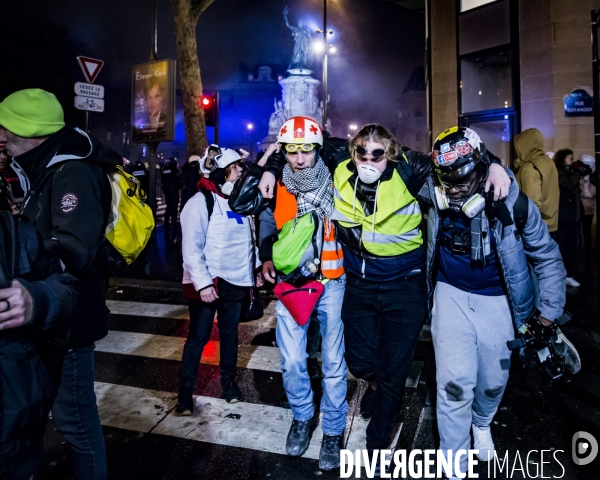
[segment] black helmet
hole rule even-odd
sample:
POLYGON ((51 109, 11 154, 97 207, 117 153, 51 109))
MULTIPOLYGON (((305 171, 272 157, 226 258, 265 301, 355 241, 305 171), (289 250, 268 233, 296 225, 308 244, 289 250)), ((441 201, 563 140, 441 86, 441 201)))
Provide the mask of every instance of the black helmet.
POLYGON ((476 132, 469 128, 456 126, 447 129, 438 136, 434 144, 432 153, 435 166, 435 170, 439 180, 444 183, 456 183, 462 178, 470 174, 478 163, 482 160, 488 162, 487 158, 486 147, 476 132))

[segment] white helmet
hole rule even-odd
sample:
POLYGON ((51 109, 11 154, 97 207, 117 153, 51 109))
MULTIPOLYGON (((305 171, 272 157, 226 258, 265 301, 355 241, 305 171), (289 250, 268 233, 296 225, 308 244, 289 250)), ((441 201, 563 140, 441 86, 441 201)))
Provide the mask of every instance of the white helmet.
POLYGON ((288 119, 282 126, 277 137, 278 143, 313 144, 323 145, 323 137, 322 130, 317 121, 312 118, 304 116, 296 116, 288 119))
POLYGON ((241 156, 234 150, 227 148, 221 148, 221 154, 216 156, 215 159, 217 163, 217 168, 225 168, 232 163, 236 162, 241 160, 241 156))

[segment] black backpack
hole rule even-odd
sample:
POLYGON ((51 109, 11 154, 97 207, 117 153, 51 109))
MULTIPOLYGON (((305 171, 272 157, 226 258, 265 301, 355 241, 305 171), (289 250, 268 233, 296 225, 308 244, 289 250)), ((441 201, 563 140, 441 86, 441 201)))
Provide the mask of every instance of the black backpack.
POLYGON ((201 189, 200 192, 204 195, 208 212, 208 216, 209 220, 210 221, 214 208, 214 198, 213 193, 205 189, 201 189))

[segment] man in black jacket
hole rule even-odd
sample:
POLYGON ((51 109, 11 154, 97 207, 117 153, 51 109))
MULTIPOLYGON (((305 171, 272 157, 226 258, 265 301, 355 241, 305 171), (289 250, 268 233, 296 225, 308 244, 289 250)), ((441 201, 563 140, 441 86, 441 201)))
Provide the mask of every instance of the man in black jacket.
POLYGON ((45 345, 44 340, 52 339, 56 342, 64 337, 77 304, 77 280, 62 270, 58 258, 44 248, 38 232, 23 218, 14 217, 10 210, 0 211, 0 478, 24 479, 32 476, 42 460, 44 431, 56 389, 47 387, 53 383, 53 377, 37 350, 45 345))
POLYGON ((166 208, 164 216, 164 221, 165 229, 171 227, 175 228, 177 224, 177 216, 179 199, 180 183, 179 167, 176 158, 170 157, 168 162, 163 166, 161 174, 162 191, 165 197, 166 208))
POLYGON ((73 464, 72 477, 78 479, 103 479, 107 477, 104 442, 94 394, 94 342, 104 337, 108 331, 105 300, 106 280, 95 260, 105 231, 107 217, 111 202, 111 188, 104 166, 120 164, 122 160, 120 155, 104 146, 81 130, 65 127, 62 107, 53 94, 38 89, 28 89, 13 93, 0 103, 0 142, 4 141, 26 195, 21 213, 32 221, 42 237, 45 247, 57 255, 67 271, 80 280, 81 286, 78 302, 78 311, 72 323, 68 351, 63 363, 62 379, 57 397, 52 409, 54 423, 70 445, 73 464))

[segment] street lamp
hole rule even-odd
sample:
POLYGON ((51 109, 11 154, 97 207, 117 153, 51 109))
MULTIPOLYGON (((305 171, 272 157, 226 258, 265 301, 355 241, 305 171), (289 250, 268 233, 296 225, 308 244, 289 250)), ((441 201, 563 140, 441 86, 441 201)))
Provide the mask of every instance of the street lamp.
POLYGON ((349 132, 348 137, 353 137, 356 132, 358 128, 359 127, 355 124, 350 124, 348 127, 350 134, 349 132))
POLYGON ((323 52, 323 99, 322 122, 322 126, 325 130, 327 127, 327 112, 328 86, 327 77, 328 53, 335 53, 336 50, 334 46, 327 44, 327 34, 333 34, 333 30, 327 30, 327 0, 324 0, 323 19, 323 29, 318 29, 317 32, 323 34, 323 40, 316 45, 317 50, 323 52))
POLYGON ((247 130, 249 134, 250 146, 250 159, 252 159, 253 147, 252 134, 254 127, 253 123, 248 123, 246 126, 247 130))

